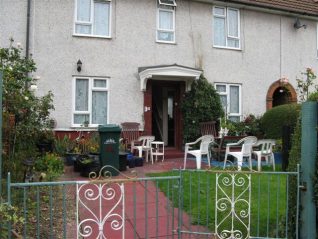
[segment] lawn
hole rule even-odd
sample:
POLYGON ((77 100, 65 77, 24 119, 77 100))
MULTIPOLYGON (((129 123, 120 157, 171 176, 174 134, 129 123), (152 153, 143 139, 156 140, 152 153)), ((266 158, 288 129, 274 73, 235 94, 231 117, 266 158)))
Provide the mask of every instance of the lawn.
MULTIPOLYGON (((271 237, 276 238, 285 236, 287 205, 288 201, 286 196, 288 192, 287 181, 291 177, 295 177, 281 173, 272 173, 270 168, 263 167, 264 173, 251 173, 251 177, 250 224, 251 236, 260 237, 271 237)), ((201 225, 206 227, 210 231, 215 232, 215 219, 216 197, 219 199, 224 197, 225 194, 229 194, 231 199, 232 196, 237 199, 241 197, 240 202, 249 198, 249 190, 244 190, 246 187, 235 186, 233 196, 232 193, 232 187, 220 190, 220 186, 216 195, 216 173, 212 170, 208 171, 182 171, 182 186, 181 206, 183 211, 190 215, 191 219, 190 229, 194 225, 201 225)), ((158 186, 173 202, 175 207, 178 207, 178 197, 176 197, 178 188, 164 182, 161 182, 158 186)), ((178 175, 180 171, 173 171, 164 173, 150 174, 147 176, 165 176, 178 175)), ((231 219, 227 219, 219 226, 219 230, 224 227, 228 227, 231 223, 231 219)), ((237 213, 239 209, 243 210, 247 207, 242 203, 238 203, 234 205, 237 213)), ((218 211, 217 215, 219 222, 226 216, 218 211)), ((235 227, 240 228, 241 220, 234 220, 235 227)))

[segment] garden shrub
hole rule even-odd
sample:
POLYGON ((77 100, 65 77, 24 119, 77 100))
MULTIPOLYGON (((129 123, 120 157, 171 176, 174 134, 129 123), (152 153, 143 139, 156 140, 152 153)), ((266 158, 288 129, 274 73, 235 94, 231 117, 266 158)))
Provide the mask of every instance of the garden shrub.
POLYGON ((227 127, 229 130, 229 134, 227 134, 233 136, 240 135, 248 135, 255 136, 258 138, 262 138, 264 133, 262 131, 260 126, 261 118, 256 116, 252 114, 249 114, 249 115, 245 117, 243 121, 237 122, 227 122, 227 127))
POLYGON ((64 163, 61 157, 60 157, 55 154, 51 153, 47 153, 37 159, 35 163, 35 170, 40 173, 41 173, 41 176, 42 180, 48 181, 52 181, 58 178, 64 171, 64 163))
MULTIPOLYGON (((297 182, 297 178, 295 177, 290 177, 289 180, 289 187, 288 185, 289 190, 288 201, 289 199, 288 210, 288 238, 296 238, 295 233, 296 217, 297 195, 297 189, 298 187, 297 182)), ((289 158, 288 171, 291 172, 296 172, 297 170, 297 165, 300 164, 301 154, 301 120, 298 120, 295 127, 294 132, 292 136, 292 145, 291 149, 289 153, 289 158)))
POLYGON ((11 38, 9 48, 0 48, 0 68, 3 72, 3 130, 4 134, 3 141, 3 166, 4 173, 11 172, 13 181, 21 181, 23 177, 23 160, 34 157, 37 152, 36 144, 43 134, 43 131, 51 131, 50 127, 52 122, 49 117, 50 111, 54 109, 53 104, 53 95, 50 91, 45 95, 41 97, 36 96, 34 90, 31 86, 36 84, 36 79, 31 76, 36 70, 36 65, 32 58, 26 58, 22 56, 22 50, 19 46, 15 47, 11 38))
POLYGON ((199 80, 193 82, 192 85, 191 90, 185 94, 185 96, 181 105, 181 109, 183 116, 183 124, 184 142, 190 142, 196 139, 200 136, 200 128, 199 123, 202 122, 210 121, 219 119, 223 114, 223 110, 219 96, 211 83, 209 83, 205 77, 201 75, 199 80))
POLYGON ((24 222, 24 218, 18 215, 19 211, 19 209, 10 205, 7 203, 0 197, 0 238, 9 238, 9 234, 7 226, 10 221, 11 225, 13 228, 22 226, 24 222))
POLYGON ((289 126, 293 129, 295 127, 297 120, 299 116, 301 106, 298 104, 284 104, 286 105, 281 105, 273 108, 264 113, 263 117, 261 119, 261 128, 265 135, 265 137, 269 138, 278 139, 282 137, 282 127, 285 126, 289 126))

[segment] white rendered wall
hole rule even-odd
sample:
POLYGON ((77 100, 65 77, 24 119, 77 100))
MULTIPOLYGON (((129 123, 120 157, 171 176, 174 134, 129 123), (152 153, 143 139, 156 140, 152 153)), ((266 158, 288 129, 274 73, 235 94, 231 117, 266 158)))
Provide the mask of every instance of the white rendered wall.
MULTIPOLYGON (((93 76, 109 76, 109 123, 119 123, 125 121, 135 121, 143 123, 143 94, 140 90, 140 83, 138 77, 138 67, 147 66, 174 64, 202 68, 207 79, 212 82, 242 83, 242 109, 243 116, 252 113, 256 115, 262 115, 266 109, 266 96, 269 86, 275 81, 282 77, 287 77, 296 89, 296 78, 307 67, 311 67, 317 72, 316 20, 301 20, 307 25, 307 29, 294 30, 293 25, 296 17, 281 16, 273 14, 241 9, 241 50, 234 50, 213 48, 212 43, 213 36, 212 29, 212 5, 184 0, 177 0, 176 21, 176 44, 168 44, 156 43, 156 17, 157 11, 156 0, 112 0, 112 39, 73 36, 74 14, 74 0, 32 0, 31 51, 39 69, 34 75, 38 75, 42 78, 38 81, 39 95, 51 90, 54 94, 55 111, 51 114, 57 121, 57 128, 64 129, 71 127, 72 111, 72 80, 74 75, 93 76), (83 63, 82 70, 79 74, 76 70, 76 63, 79 58, 83 63)), ((0 0, 0 46, 7 46, 9 37, 13 37, 17 41, 25 43, 26 21, 26 0, 0 0)))

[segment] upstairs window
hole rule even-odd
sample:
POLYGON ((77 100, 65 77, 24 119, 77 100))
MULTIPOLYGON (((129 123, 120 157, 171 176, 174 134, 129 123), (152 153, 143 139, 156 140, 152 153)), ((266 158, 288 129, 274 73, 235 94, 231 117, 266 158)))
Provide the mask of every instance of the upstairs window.
POLYGON ((74 78, 74 96, 73 119, 73 126, 80 126, 84 124, 88 124, 90 126, 96 126, 102 124, 107 124, 108 120, 108 83, 107 79, 101 78, 84 77, 74 78))
POLYGON ((231 8, 225 7, 213 7, 213 45, 216 47, 223 47, 227 48, 240 49, 240 13, 238 9, 231 8))
POLYGON ((175 7, 176 5, 175 0, 158 0, 158 4, 157 23, 157 37, 156 37, 158 42, 174 43, 175 41, 175 7))
POLYGON ((241 85, 237 84, 215 83, 215 88, 220 97, 221 103, 228 119, 235 122, 239 122, 241 119, 241 85))
POLYGON ((174 0, 158 0, 159 5, 163 5, 176 7, 176 1, 174 0))
POLYGON ((74 29, 76 35, 96 36, 103 37, 110 37, 110 24, 111 0, 76 0, 75 25, 75 31, 74 29))

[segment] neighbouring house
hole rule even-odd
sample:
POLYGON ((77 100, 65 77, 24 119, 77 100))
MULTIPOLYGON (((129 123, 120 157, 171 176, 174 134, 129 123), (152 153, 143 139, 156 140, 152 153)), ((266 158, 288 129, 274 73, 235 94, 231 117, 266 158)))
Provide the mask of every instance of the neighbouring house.
POLYGON ((297 101, 296 88, 296 79, 306 67, 312 67, 317 72, 317 38, 318 0, 227 0, 223 1, 205 0, 0 0, 0 47, 9 47, 9 37, 21 43, 27 57, 33 57, 37 65, 37 72, 32 77, 39 77, 37 95, 51 90, 54 94, 55 111, 51 113, 56 121, 55 131, 60 132, 76 131, 85 124, 85 130, 95 130, 99 124, 119 124, 126 121, 139 122, 145 134, 155 134, 157 138, 164 139, 166 145, 178 148, 182 146, 182 116, 179 109, 185 91, 191 89, 191 83, 199 78, 202 73, 214 85, 220 96, 228 117, 233 120, 239 120, 249 113, 259 115, 275 105, 297 101))

